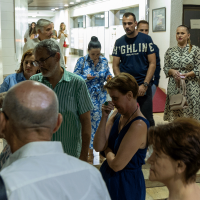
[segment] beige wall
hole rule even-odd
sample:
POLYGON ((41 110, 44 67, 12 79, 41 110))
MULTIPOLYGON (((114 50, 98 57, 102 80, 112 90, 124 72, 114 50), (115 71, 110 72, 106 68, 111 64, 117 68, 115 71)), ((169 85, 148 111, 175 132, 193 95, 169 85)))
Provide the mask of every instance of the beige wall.
POLYGON ((197 5, 200 5, 200 0, 183 0, 183 4, 197 5))

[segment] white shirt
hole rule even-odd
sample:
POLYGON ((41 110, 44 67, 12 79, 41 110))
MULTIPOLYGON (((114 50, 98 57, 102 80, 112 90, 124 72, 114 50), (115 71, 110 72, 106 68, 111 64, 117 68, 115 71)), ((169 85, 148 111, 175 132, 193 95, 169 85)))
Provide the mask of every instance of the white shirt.
POLYGON ((4 165, 2 170, 0 173, 5 184, 7 196, 9 200, 111 200, 105 184, 99 171, 93 166, 74 157, 68 155, 64 153, 60 142, 52 142, 32 142, 25 145, 11 155, 4 165))
POLYGON ((31 28, 27 29, 24 35, 24 38, 28 39, 29 37, 29 33, 30 29, 31 28))
MULTIPOLYGON (((27 52, 26 51, 30 49, 34 49, 36 45, 40 42, 39 38, 35 38, 33 39, 27 40, 27 41, 24 46, 23 49, 23 53, 27 52)), ((60 53, 61 51, 60 64, 61 66, 65 66, 64 60, 61 50, 60 53)), ((60 49, 60 46, 58 42, 54 39, 51 38, 51 40, 55 42, 59 47, 60 49)))

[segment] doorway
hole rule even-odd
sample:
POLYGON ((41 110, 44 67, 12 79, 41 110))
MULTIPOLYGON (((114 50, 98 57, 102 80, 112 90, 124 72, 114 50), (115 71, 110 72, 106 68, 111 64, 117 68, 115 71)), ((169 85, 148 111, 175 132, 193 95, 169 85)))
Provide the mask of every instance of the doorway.
POLYGON ((194 45, 200 47, 200 26, 199 29, 191 29, 191 24, 190 20, 193 19, 199 19, 200 21, 200 6, 194 5, 196 6, 192 5, 184 5, 183 8, 183 24, 189 27, 190 28, 190 32, 191 36, 190 35, 192 45, 194 45))

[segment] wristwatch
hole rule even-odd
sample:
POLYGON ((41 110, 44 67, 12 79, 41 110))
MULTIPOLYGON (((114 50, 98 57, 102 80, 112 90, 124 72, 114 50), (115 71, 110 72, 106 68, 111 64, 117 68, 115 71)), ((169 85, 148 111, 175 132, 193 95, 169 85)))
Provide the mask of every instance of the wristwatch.
POLYGON ((144 82, 144 86, 147 87, 150 85, 146 82, 144 82))

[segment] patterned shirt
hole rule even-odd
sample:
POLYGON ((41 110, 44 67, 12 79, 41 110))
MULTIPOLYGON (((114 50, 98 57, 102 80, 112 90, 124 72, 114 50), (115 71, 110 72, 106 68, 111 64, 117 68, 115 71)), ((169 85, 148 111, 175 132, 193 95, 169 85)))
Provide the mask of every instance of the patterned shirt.
POLYGON ((81 125, 80 121, 79 116, 91 110, 93 107, 87 88, 85 81, 79 76, 72 73, 68 72, 64 68, 64 73, 61 79, 58 83, 54 89, 52 87, 52 86, 46 78, 41 75, 43 74, 37 74, 31 77, 30 80, 34 80, 42 83, 53 89, 57 95, 59 102, 59 111, 63 117, 63 121, 58 131, 53 135, 52 140, 55 141, 61 141, 65 152, 70 155, 74 156, 78 158, 80 157, 82 139, 81 136, 81 125))
POLYGON ((18 83, 26 80, 26 78, 24 76, 23 72, 19 73, 16 73, 8 75, 4 80, 4 81, 0 86, 0 93, 5 92, 6 92, 13 86, 18 83))

